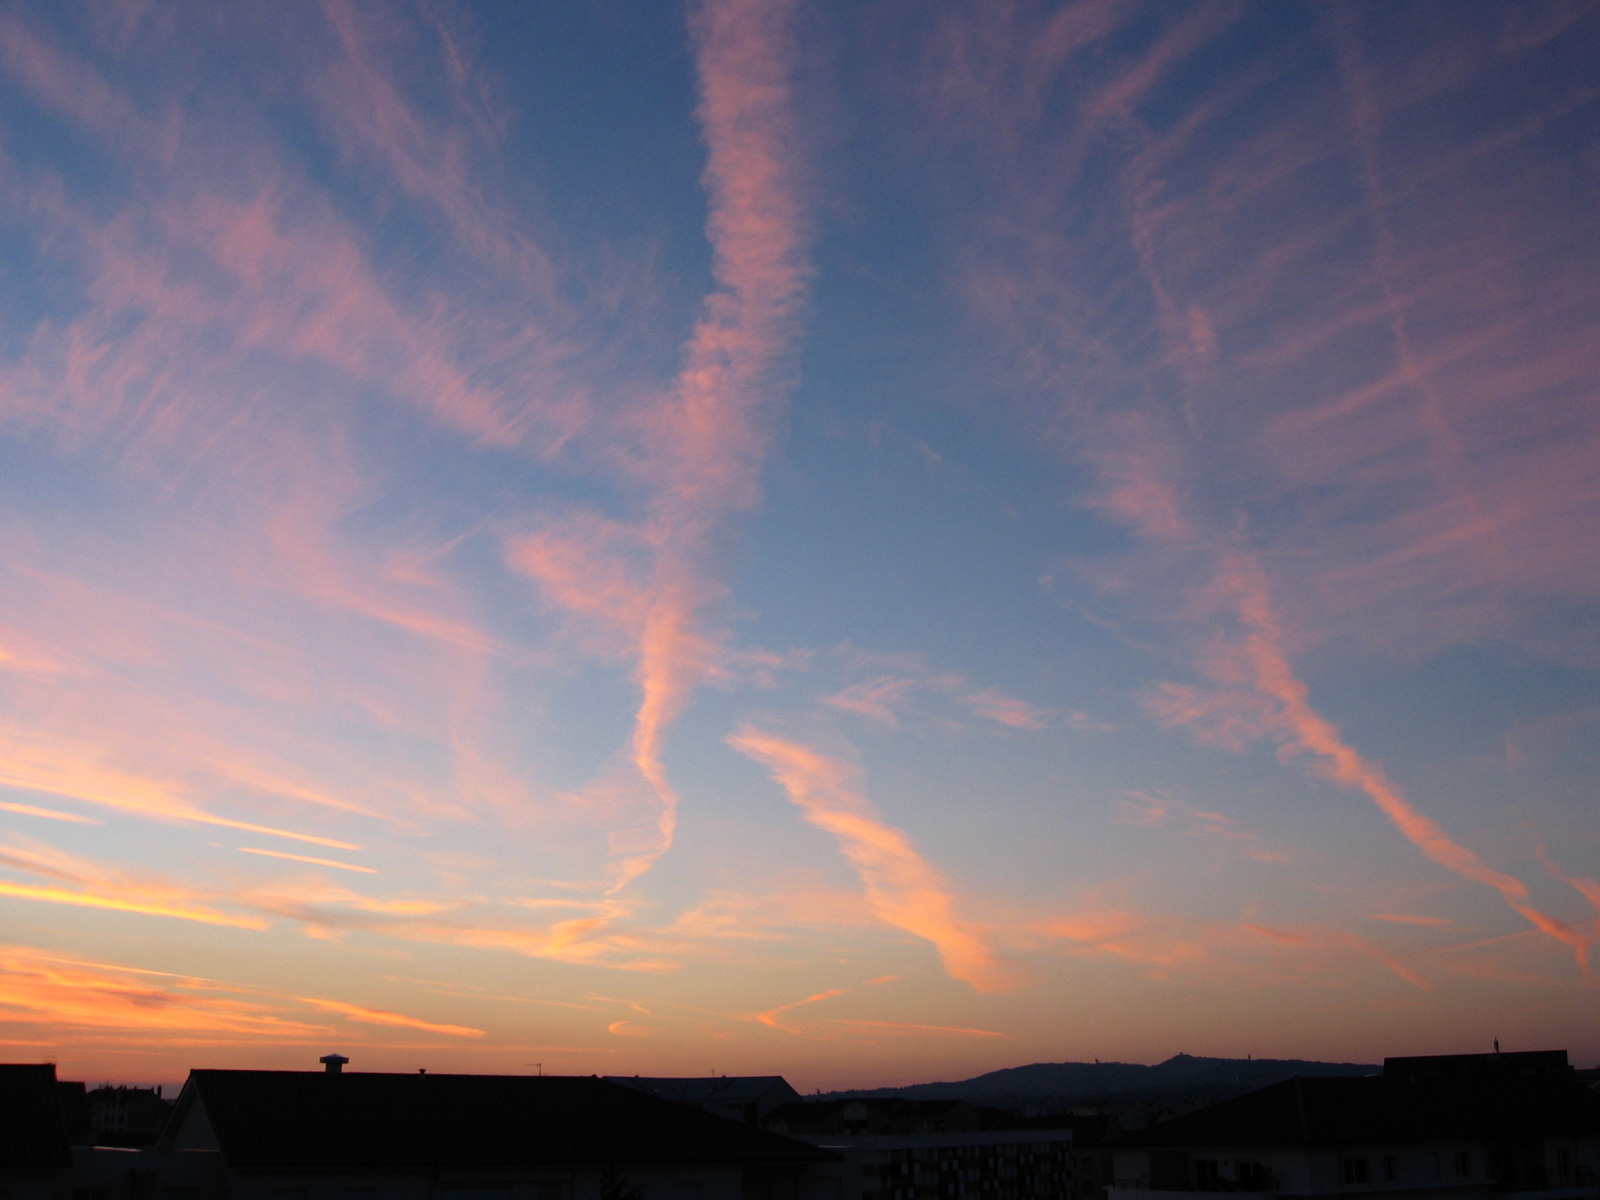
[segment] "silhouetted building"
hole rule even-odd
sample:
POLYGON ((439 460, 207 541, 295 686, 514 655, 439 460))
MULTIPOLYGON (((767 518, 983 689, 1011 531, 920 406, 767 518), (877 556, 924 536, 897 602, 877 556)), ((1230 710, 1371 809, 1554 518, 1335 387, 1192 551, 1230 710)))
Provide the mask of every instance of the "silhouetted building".
POLYGON ((695 1077, 673 1077, 607 1076, 608 1081, 717 1115, 755 1126, 762 1125, 773 1110, 781 1105, 799 1100, 799 1093, 780 1076, 731 1077, 725 1076, 695 1077))
POLYGON ((184 1086, 152 1161, 171 1156, 213 1162, 212 1177, 179 1196, 164 1188, 159 1200, 469 1200, 833 1200, 839 1185, 818 1189, 818 1175, 839 1176, 839 1157, 809 1144, 739 1124, 593 1077, 417 1075, 339 1072, 332 1063, 326 1072, 195 1070, 184 1086))
POLYGON ((114 1147, 135 1147, 152 1145, 162 1130, 173 1107, 173 1102, 163 1098, 161 1086, 146 1088, 125 1086, 106 1086, 88 1091, 84 1098, 89 1131, 95 1145, 114 1147))
POLYGON ((1117 1118, 1108 1114, 1068 1114, 1059 1122, 1072 1131, 1073 1176, 1071 1194, 1073 1200, 1107 1200, 1107 1190, 1114 1180, 1114 1156, 1109 1142, 1121 1130, 1117 1118))
POLYGON ((849 1167, 841 1177, 840 1200, 1073 1200, 1073 1133, 1066 1118, 1052 1122, 979 1107, 962 1100, 912 1100, 871 1097, 794 1103, 776 1109, 767 1121, 767 1129, 798 1137, 844 1156, 849 1167))
POLYGON ((1154 1200, 1151 1194, 1244 1191, 1290 1196, 1324 1196, 1376 1192, 1393 1199, 1474 1200, 1513 1195, 1550 1200, 1600 1200, 1600 1094, 1583 1085, 1568 1067, 1565 1051, 1388 1059, 1382 1076, 1292 1079, 1114 1139, 1115 1177, 1109 1200, 1154 1200))
POLYGON ((12 1200, 54 1200, 68 1177, 73 1162, 53 1064, 0 1064, 0 1193, 12 1200))

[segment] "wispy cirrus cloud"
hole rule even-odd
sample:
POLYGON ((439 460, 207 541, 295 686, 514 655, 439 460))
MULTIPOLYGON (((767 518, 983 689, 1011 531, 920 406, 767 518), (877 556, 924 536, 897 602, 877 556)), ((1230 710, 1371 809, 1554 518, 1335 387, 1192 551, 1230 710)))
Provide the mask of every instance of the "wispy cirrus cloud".
POLYGON ((1237 650, 1251 690, 1251 705, 1259 710, 1266 731, 1280 743, 1282 758, 1307 757, 1312 771, 1340 785, 1364 792, 1400 833, 1431 861, 1465 878, 1495 889, 1512 909, 1544 933, 1569 947, 1587 976, 1590 936, 1531 904, 1528 886, 1521 880, 1487 865, 1478 855, 1448 835, 1436 820, 1419 811, 1377 765, 1369 761, 1343 739, 1338 729, 1310 705, 1308 687, 1296 677, 1284 651, 1284 635, 1272 605, 1263 571, 1254 559, 1227 555, 1222 562, 1217 587, 1237 605, 1236 612, 1246 631, 1237 650))
POLYGON ((394 1028, 411 1029, 463 1038, 482 1038, 485 1031, 465 1026, 432 1022, 398 1013, 331 1000, 308 997, 296 997, 300 1002, 312 1008, 339 1014, 356 1023, 394 1028))
POLYGON ((631 737, 630 764, 652 789, 659 805, 652 836, 622 852, 613 866, 613 892, 644 873, 673 844, 679 800, 661 762, 664 737, 696 684, 710 672, 717 654, 701 623, 723 591, 713 565, 727 518, 752 506, 758 497, 758 477, 784 385, 809 271, 793 83, 791 3, 709 0, 691 14, 700 98, 697 114, 708 156, 703 181, 710 202, 707 224, 715 286, 683 350, 683 366, 664 399, 644 417, 638 432, 644 446, 626 470, 644 490, 642 518, 627 526, 586 513, 512 543, 511 562, 539 582, 550 601, 616 629, 627 640, 641 696, 631 737))
POLYGON ((949 974, 983 991, 1001 990, 1012 985, 1008 970, 991 948, 984 931, 956 917, 951 892, 903 832, 884 823, 861 792, 859 771, 853 765, 824 755, 813 748, 746 726, 727 740, 730 746, 765 766, 809 821, 837 838, 842 852, 859 874, 869 902, 882 920, 932 942, 949 974))
POLYGON ((1085 713, 1045 706, 1022 699, 997 686, 979 686, 959 672, 936 669, 917 655, 878 655, 847 644, 836 647, 827 660, 854 681, 820 698, 824 705, 856 716, 884 729, 899 730, 906 719, 916 718, 916 723, 944 729, 955 728, 972 716, 1003 729, 1032 732, 1057 727, 1106 733, 1111 726, 1085 713))
POLYGON ((769 1027, 798 1035, 801 1031, 782 1024, 780 1018, 786 1013, 802 1007, 826 1001, 848 993, 848 989, 836 988, 817 993, 800 1000, 777 1006, 757 1014, 755 1019, 760 1023, 769 1027))
POLYGON ((147 1044, 209 1044, 241 1036, 269 1043, 307 1044, 334 1033, 362 1040, 346 1023, 468 1039, 484 1038, 484 1030, 428 1021, 401 1013, 315 997, 302 997, 210 979, 47 953, 20 945, 0 947, 0 997, 7 1010, 0 1024, 43 1028, 66 1044, 107 1031, 118 1030, 147 1044), (328 1025, 325 1013, 342 1019, 341 1026, 328 1025))
POLYGON ((109 869, 41 843, 0 845, 0 865, 52 881, 42 884, 0 879, 0 895, 25 900, 169 918, 240 929, 261 930, 269 923, 260 915, 227 910, 229 897, 216 891, 203 891, 151 876, 109 869))
MULTIPOLYGON (((1176 14, 1151 26, 1094 5, 1077 10, 1060 59, 1026 55, 1055 25, 1043 6, 1013 4, 998 21, 976 7, 953 10, 927 46, 940 84, 939 129, 976 156, 989 197, 965 267, 973 310, 1003 342, 1022 415, 1088 472, 1087 502, 1138 538, 1122 559, 1086 567, 1083 578, 1163 632, 1168 652, 1192 661, 1209 685, 1163 683, 1145 695, 1157 721, 1232 750, 1265 736, 1321 778, 1365 795, 1427 859, 1497 892, 1514 912, 1586 962, 1589 934, 1532 903, 1527 883, 1489 865, 1422 811, 1314 705, 1292 662, 1307 648, 1344 635, 1411 655, 1487 633, 1554 649, 1542 612, 1595 595, 1594 554, 1571 543, 1596 499, 1593 414, 1572 407, 1600 375, 1592 317, 1571 309, 1593 280, 1544 284, 1526 300, 1560 330, 1535 350, 1520 295, 1559 239, 1575 261, 1592 261, 1593 240, 1565 218, 1571 200, 1556 175, 1555 125, 1596 103, 1591 88, 1519 93, 1523 120, 1425 145, 1404 121, 1422 105, 1485 88, 1491 71, 1537 72, 1534 57, 1502 64, 1452 36, 1420 72, 1400 45, 1422 45, 1424 21, 1375 37, 1368 21, 1347 11, 1326 14, 1322 43, 1285 39, 1179 99, 1170 82, 1225 61, 1245 5, 1176 14), (1100 71, 1068 72, 1073 55, 1111 46, 1113 37, 1141 51, 1100 71), (1547 216, 1513 227, 1487 220, 1491 195, 1547 216), (1273 120, 1228 126, 1270 95, 1284 102, 1273 120), (1343 192, 1304 190, 1318 171, 1345 179, 1343 192), (1074 105, 1042 106, 1037 97, 1052 85, 1074 95, 1074 105), (1027 58, 1037 75, 1005 70, 1027 58)), ((1565 662, 1592 660, 1592 633, 1581 618, 1561 625, 1565 662)))
POLYGON ((1264 862, 1285 862, 1290 860, 1286 853, 1271 848, 1256 834, 1228 815, 1199 808, 1168 796, 1155 796, 1140 792, 1126 792, 1117 804, 1118 821, 1147 828, 1172 827, 1187 835, 1234 844, 1245 856, 1264 862))

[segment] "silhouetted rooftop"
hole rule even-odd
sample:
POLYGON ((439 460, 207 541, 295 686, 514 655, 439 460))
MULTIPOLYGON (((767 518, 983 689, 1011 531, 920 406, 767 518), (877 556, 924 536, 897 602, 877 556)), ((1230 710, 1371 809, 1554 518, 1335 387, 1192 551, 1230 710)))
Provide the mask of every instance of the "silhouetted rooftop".
POLYGON ((0 1064, 0 1169, 49 1169, 70 1166, 73 1159, 63 1124, 54 1064, 0 1064))
POLYGON ((835 1156, 804 1143, 739 1124, 592 1077, 461 1075, 195 1070, 185 1086, 202 1100, 221 1151, 231 1167, 457 1167, 680 1164, 798 1164, 833 1160, 835 1156))
POLYGON ((1391 1057, 1385 1058, 1383 1074, 1387 1076, 1438 1077, 1453 1077, 1494 1075, 1555 1076, 1570 1073, 1567 1051, 1561 1050, 1473 1054, 1391 1057))
POLYGON ((607 1076, 605 1081, 614 1083, 666 1099, 691 1104, 719 1101, 731 1103, 757 1102, 775 1088, 794 1091, 781 1075, 767 1076, 655 1077, 627 1076, 607 1076))
POLYGON ((1459 1076, 1379 1076, 1346 1078, 1296 1078, 1112 1139, 1120 1147, 1280 1147, 1372 1143, 1400 1143, 1472 1138, 1491 1139, 1600 1132, 1600 1096, 1565 1076, 1550 1078, 1459 1076))

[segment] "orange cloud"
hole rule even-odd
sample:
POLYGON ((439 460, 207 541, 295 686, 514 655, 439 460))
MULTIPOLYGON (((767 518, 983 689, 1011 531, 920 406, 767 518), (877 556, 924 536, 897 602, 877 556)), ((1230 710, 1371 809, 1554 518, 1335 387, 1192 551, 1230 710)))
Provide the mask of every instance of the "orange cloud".
POLYGON ((851 765, 828 757, 807 746, 745 727, 727 741, 733 748, 767 767, 808 821, 836 837, 846 858, 856 869, 875 912, 883 921, 926 939, 937 948, 947 973, 985 992, 1010 987, 1009 974, 994 955, 981 931, 955 917, 953 899, 935 870, 920 856, 906 834, 882 822, 859 789, 859 771, 851 765))
POLYGON ((269 922, 258 916, 223 913, 206 902, 214 897, 162 882, 140 879, 105 870, 82 859, 43 847, 31 849, 17 846, 0 846, 0 862, 13 868, 57 881, 43 886, 0 879, 0 895, 52 903, 182 919, 207 924, 258 930, 266 928, 269 922), (60 887, 61 882, 76 886, 60 887))
POLYGON ((306 997, 296 997, 300 1002, 322 1010, 337 1013, 359 1023, 413 1029, 465 1038, 480 1038, 484 1036, 483 1030, 458 1025, 434 1023, 401 1014, 325 999, 306 997))
POLYGON ((1387 922, 1427 927, 1440 927, 1454 924, 1449 918, 1410 914, 1377 913, 1371 915, 1373 919, 1387 922))
POLYGON ((325 866, 348 871, 367 874, 377 874, 376 869, 335 860, 311 856, 299 855, 251 847, 238 847, 238 852, 321 866, 325 866))
POLYGON ((0 801, 0 810, 19 814, 72 823, 98 825, 104 823, 96 819, 75 813, 23 804, 0 801))
POLYGON ((109 894, 93 891, 72 891, 49 885, 32 885, 0 880, 0 895, 53 903, 176 918, 208 924, 258 930, 267 928, 267 922, 261 918, 220 913, 212 909, 126 894, 109 894))
POLYGON ((197 1034, 245 1039, 304 1039, 328 1034, 327 1026, 295 1019, 271 998, 240 999, 216 994, 217 986, 200 979, 50 956, 24 947, 0 946, 0 1004, 6 1009, 0 1024, 13 1022, 62 1030, 112 1030, 133 1042, 152 1035, 190 1037, 197 1034))
POLYGON ((797 1035, 800 1031, 781 1024, 778 1019, 783 1014, 803 1006, 817 1003, 849 993, 847 989, 831 989, 807 997, 801 1000, 778 1006, 757 1014, 755 1019, 762 1024, 797 1035))
POLYGON ((1596 913, 1595 938, 1600 941, 1600 882, 1590 878, 1570 875, 1561 870, 1549 854, 1545 846, 1541 844, 1536 848, 1542 863, 1553 877, 1578 891, 1588 902, 1596 913))

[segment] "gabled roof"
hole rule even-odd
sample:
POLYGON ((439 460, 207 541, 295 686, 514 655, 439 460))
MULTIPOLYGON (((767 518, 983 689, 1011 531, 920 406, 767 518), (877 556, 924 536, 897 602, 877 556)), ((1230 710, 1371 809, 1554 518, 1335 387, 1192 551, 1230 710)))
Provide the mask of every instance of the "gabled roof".
POLYGON ((711 1102, 740 1103, 756 1103, 775 1091, 788 1099, 799 1096, 781 1075, 745 1077, 673 1077, 607 1076, 607 1081, 681 1103, 697 1104, 711 1102))
POLYGON ((1600 1096, 1567 1078, 1416 1078, 1371 1076, 1347 1078, 1296 1078, 1115 1138, 1115 1147, 1214 1148, 1349 1146, 1600 1133, 1600 1096))
POLYGON ((71 1166, 73 1160, 63 1124, 61 1109, 58 1099, 54 1064, 0 1064, 0 1169, 50 1169, 71 1166))
POLYGON ((198 1070, 191 1073, 169 1128, 175 1130, 192 1103, 202 1103, 223 1158, 233 1168, 304 1167, 486 1168, 657 1165, 776 1165, 834 1161, 836 1156, 804 1143, 739 1124, 592 1077, 510 1076, 198 1070))

